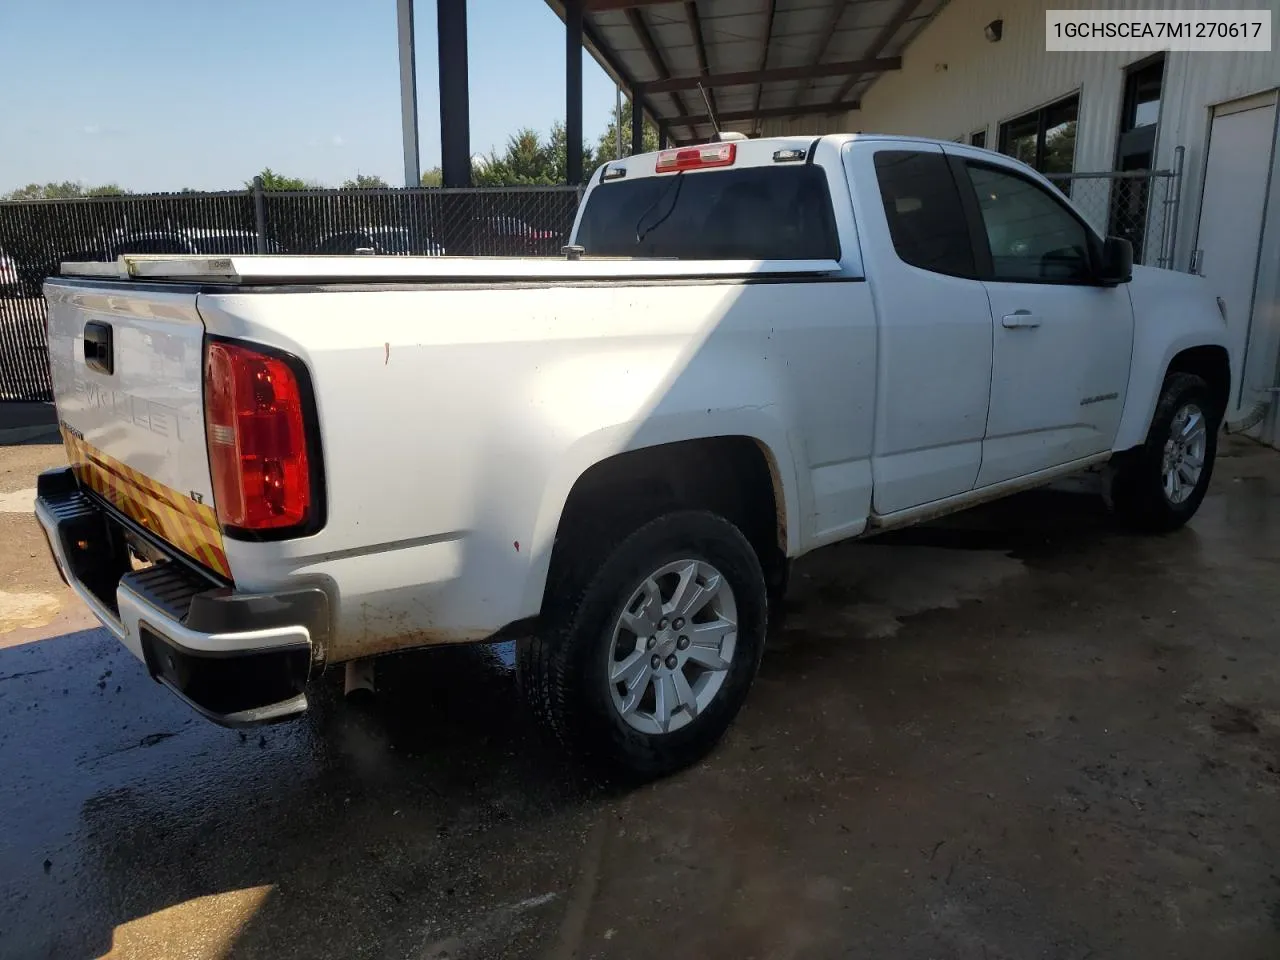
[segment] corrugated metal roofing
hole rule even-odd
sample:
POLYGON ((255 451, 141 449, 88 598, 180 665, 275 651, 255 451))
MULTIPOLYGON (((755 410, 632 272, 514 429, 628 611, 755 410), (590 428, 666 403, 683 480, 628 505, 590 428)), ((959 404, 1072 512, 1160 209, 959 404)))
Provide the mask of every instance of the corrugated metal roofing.
MULTIPOLYGON (((845 113, 892 63, 834 75, 811 76, 806 71, 816 66, 898 57, 948 0, 585 0, 584 36, 587 49, 627 91, 637 90, 648 115, 667 126, 675 142, 706 138, 712 131, 706 101, 724 129, 755 132, 764 119, 845 113), (694 84, 672 91, 646 90, 644 85, 674 79, 706 79, 707 102, 694 84), (765 79, 734 77, 732 84, 716 81, 725 75, 763 72, 765 79), (772 72, 785 68, 806 73, 779 77, 772 72)), ((564 0, 545 0, 559 16, 564 17, 564 0)))

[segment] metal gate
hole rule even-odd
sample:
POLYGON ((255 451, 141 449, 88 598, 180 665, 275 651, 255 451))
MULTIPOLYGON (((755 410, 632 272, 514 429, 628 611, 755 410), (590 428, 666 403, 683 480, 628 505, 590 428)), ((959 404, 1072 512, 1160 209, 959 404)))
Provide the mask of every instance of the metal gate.
POLYGON ((1045 175, 1066 194, 1094 228, 1104 235, 1114 235, 1129 239, 1134 248, 1134 262, 1159 267, 1172 268, 1176 244, 1176 234, 1180 205, 1184 148, 1177 146, 1173 170, 1149 170, 1065 173, 1045 175))

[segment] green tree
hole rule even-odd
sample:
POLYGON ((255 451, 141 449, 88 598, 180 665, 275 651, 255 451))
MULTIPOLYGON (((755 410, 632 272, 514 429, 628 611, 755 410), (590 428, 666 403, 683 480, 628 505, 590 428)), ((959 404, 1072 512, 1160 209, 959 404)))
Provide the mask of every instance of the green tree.
MULTIPOLYGON (((621 115, 616 110, 611 111, 611 119, 607 129, 600 135, 594 159, 596 166, 617 157, 617 135, 620 128, 622 135, 622 156, 631 156, 631 107, 629 98, 623 98, 621 115)), ((643 136, 642 153, 658 151, 659 138, 656 126, 646 117, 643 123, 643 136)))
MULTIPOLYGON (((293 190, 303 190, 309 188, 309 183, 299 178, 288 177, 277 173, 269 167, 264 167, 258 176, 262 179, 263 189, 280 191, 293 190)), ((251 179, 245 182, 246 189, 253 189, 255 180, 251 179)))
MULTIPOLYGON (((567 139, 564 124, 556 123, 552 128, 549 138, 544 140, 531 128, 522 129, 509 138, 504 152, 491 151, 488 155, 473 161, 472 175, 473 183, 478 186, 515 186, 564 184, 567 180, 567 139)), ((590 145, 583 143, 583 170, 593 170, 593 152, 590 145)))
POLYGON ((59 183, 53 182, 42 184, 32 183, 5 194, 2 199, 15 200, 65 199, 93 196, 111 196, 128 194, 128 191, 114 183, 86 188, 79 181, 64 181, 59 183))
POLYGON ((1070 121, 1048 131, 1046 135, 1044 161, 1042 172, 1051 173, 1071 172, 1073 168, 1076 138, 1076 121, 1070 121))
POLYGON ((424 187, 431 187, 438 188, 442 186, 442 168, 438 166, 421 173, 421 185, 424 187))
POLYGON ((389 186, 385 180, 378 176, 358 173, 355 178, 346 180, 342 183, 342 187, 346 189, 367 189, 386 188, 389 186))
MULTIPOLYGON (((557 122, 553 125, 547 149, 547 166, 551 179, 544 182, 559 184, 567 183, 567 132, 563 123, 557 122)), ((582 146, 582 168, 584 177, 595 169, 596 163, 594 151, 588 143, 584 142, 582 146)))

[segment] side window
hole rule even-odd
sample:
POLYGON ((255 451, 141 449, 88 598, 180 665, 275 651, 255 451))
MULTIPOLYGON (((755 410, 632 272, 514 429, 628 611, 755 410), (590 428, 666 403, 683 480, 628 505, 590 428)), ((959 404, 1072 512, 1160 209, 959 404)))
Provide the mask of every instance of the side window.
POLYGON ((992 257, 994 280, 1014 282, 1081 283, 1091 280, 1089 233, 1084 225, 1043 187, 1017 175, 982 165, 966 164, 975 191, 992 257))
POLYGON ((874 159, 878 183, 893 245, 899 258, 906 263, 930 271, 969 278, 976 277, 974 252, 960 197, 945 156, 941 153, 889 150, 877 152, 874 159))

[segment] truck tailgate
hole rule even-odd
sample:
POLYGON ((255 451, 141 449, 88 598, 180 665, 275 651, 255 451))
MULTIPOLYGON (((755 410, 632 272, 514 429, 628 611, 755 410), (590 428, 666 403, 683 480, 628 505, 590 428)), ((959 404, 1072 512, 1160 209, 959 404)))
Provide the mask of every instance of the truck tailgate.
POLYGON ((120 284, 50 280, 47 285, 49 357, 58 416, 67 455, 80 483, 146 530, 217 575, 231 577, 215 512, 205 435, 203 400, 204 326, 196 309, 196 292, 158 290, 120 284))

